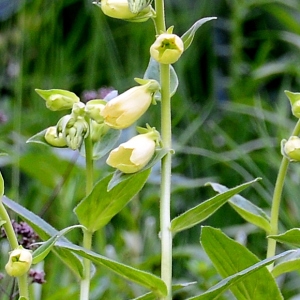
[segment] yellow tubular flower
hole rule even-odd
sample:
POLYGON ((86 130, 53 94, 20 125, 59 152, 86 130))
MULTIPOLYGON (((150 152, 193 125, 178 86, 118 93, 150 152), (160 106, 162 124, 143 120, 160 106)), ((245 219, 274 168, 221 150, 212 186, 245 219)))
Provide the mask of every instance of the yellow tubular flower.
POLYGON ((17 248, 10 253, 9 261, 7 263, 5 267, 7 274, 14 277, 18 277, 23 275, 28 272, 31 266, 32 262, 32 256, 31 251, 23 248, 17 248))
POLYGON ((157 81, 153 80, 149 80, 146 84, 139 86, 134 87, 121 94, 108 102, 105 107, 101 112, 102 117, 104 118, 104 122, 110 127, 116 129, 122 129, 126 128, 130 126, 135 122, 146 112, 150 105, 152 101, 155 90, 156 92, 159 88, 159 85, 157 81))
POLYGON ((134 173, 142 169, 150 161, 153 156, 155 152, 156 144, 152 133, 147 133, 145 134, 140 134, 132 138, 128 141, 119 145, 119 147, 111 151, 107 160, 106 163, 111 166, 119 170, 124 173, 134 173))

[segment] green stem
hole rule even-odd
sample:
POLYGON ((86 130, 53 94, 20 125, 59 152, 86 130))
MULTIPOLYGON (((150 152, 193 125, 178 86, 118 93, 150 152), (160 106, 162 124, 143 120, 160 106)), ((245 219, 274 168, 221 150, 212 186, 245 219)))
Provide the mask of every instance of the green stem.
MULTIPOLYGON (((93 149, 92 140, 89 134, 85 139, 84 144, 85 142, 85 147, 86 169, 86 196, 89 195, 93 188, 93 149)), ((84 257, 83 261, 84 269, 84 273, 83 277, 81 281, 80 294, 80 300, 88 300, 89 298, 91 266, 90 260, 84 257)), ((85 229, 83 232, 83 247, 88 250, 90 250, 92 246, 92 237, 93 233, 90 231, 85 229)), ((86 121, 89 122, 89 120, 86 121)))
MULTIPOLYGON (((160 64, 161 103, 161 134, 163 147, 171 151, 162 159, 161 166, 161 187, 160 210, 160 223, 161 245, 161 277, 167 287, 168 295, 162 299, 166 300, 172 300, 172 234, 170 230, 170 206, 171 184, 171 172, 172 156, 171 152, 172 144, 171 115, 170 83, 170 66, 165 64, 160 64)), ((156 18, 154 19, 157 35, 162 31, 166 31, 165 19, 164 0, 156 0, 155 2, 156 18)))
MULTIPOLYGON (((271 223, 271 229, 269 233, 270 235, 274 235, 278 234, 278 223, 280 206, 282 193, 283 188, 285 179, 287 172, 289 161, 286 157, 283 157, 281 163, 278 174, 275 186, 272 203, 270 225, 271 223)), ((276 240, 272 239, 268 239, 267 258, 274 256, 276 252, 276 240)), ((296 136, 300 134, 300 121, 299 119, 296 125, 292 134, 292 136, 296 136)), ((270 271, 273 267, 273 265, 269 265, 269 266, 270 271)))
MULTIPOLYGON (((9 216, 0 198, 0 220, 5 221, 3 225, 8 240, 10 244, 11 249, 15 249, 19 247, 18 241, 16 236, 9 216)), ((24 297, 24 299, 29 299, 28 280, 28 275, 26 272, 24 275, 17 277, 19 290, 19 298, 24 297)))

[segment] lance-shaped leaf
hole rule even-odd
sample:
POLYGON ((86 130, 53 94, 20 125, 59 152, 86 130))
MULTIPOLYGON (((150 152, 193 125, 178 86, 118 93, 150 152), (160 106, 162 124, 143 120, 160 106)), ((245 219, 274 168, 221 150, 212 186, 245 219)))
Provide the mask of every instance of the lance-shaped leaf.
POLYGON ((278 276, 288 272, 297 271, 299 271, 300 269, 300 250, 298 249, 293 252, 279 260, 271 272, 274 277, 278 277, 278 276))
POLYGON ((152 274, 126 265, 112 260, 108 258, 89 250, 83 248, 79 246, 69 243, 62 242, 58 242, 57 245, 70 251, 72 251, 78 255, 87 258, 96 264, 99 264, 106 267, 115 273, 128 280, 132 281, 153 291, 157 296, 162 297, 167 295, 167 289, 165 283, 158 277, 152 274))
POLYGON ((217 270, 222 277, 226 278, 201 295, 189 299, 198 300, 209 300, 216 299, 225 291, 229 288, 238 300, 263 300, 267 299, 278 300, 282 300, 283 298, 274 278, 265 266, 277 259, 285 256, 293 252, 293 250, 288 251, 268 259, 261 261, 244 246, 226 236, 221 230, 210 227, 203 227, 201 234, 201 244, 217 270))
POLYGON ((289 230, 284 233, 276 235, 270 235, 267 237, 275 240, 281 243, 288 243, 299 248, 300 246, 300 229, 298 228, 294 228, 289 230))
MULTIPOLYGON (((235 195, 230 199, 228 203, 232 206, 235 211, 248 222, 253 224, 261 228, 267 232, 268 233, 269 233, 271 228, 269 216, 260 208, 255 205, 243 197, 239 195, 235 195)), ((222 193, 228 190, 228 188, 224 186, 217 183, 210 183, 210 184, 214 190, 220 193, 222 193)))
POLYGON ((193 40, 195 34, 199 27, 203 25, 205 23, 211 20, 216 19, 218 19, 215 17, 205 17, 207 18, 203 18, 194 23, 190 29, 181 36, 182 41, 183 39, 184 45, 184 50, 186 50, 191 44, 193 40))
POLYGON ((32 255, 33 257, 32 264, 36 264, 43 260, 49 253, 50 252, 52 248, 60 237, 63 236, 75 228, 85 228, 81 225, 73 225, 62 230, 57 234, 53 236, 45 242, 43 242, 41 246, 34 251, 32 255))
MULTIPOLYGON (((3 204, 10 209, 16 213, 25 221, 30 225, 43 241, 47 240, 53 236, 56 236, 59 232, 53 227, 38 216, 33 213, 17 203, 4 196, 3 199, 3 204)), ((61 248, 54 246, 53 251, 62 261, 66 265, 73 271, 75 275, 79 277, 79 278, 83 276, 83 268, 82 259, 69 250, 61 248)), ((68 241, 65 237, 61 237, 61 240, 68 241)))
POLYGON ((205 201, 193 208, 185 212, 179 216, 173 219, 171 223, 171 231, 174 233, 187 229, 198 224, 206 219, 229 200, 233 196, 238 193, 242 191, 258 180, 259 178, 256 179, 238 186, 234 188, 230 189, 223 193, 221 193, 205 201))
POLYGON ((111 219, 113 217, 122 210, 125 205, 142 189, 150 173, 151 169, 131 175, 127 180, 123 181, 107 192, 108 183, 110 182, 112 175, 110 175, 99 181, 94 187, 91 193, 86 197, 75 207, 74 211, 76 214, 80 223, 86 227, 89 231, 94 232, 106 225, 111 219))
MULTIPOLYGON (((143 78, 146 79, 154 79, 158 82, 160 83, 160 65, 156 60, 151 57, 150 56, 150 60, 148 66, 146 70, 143 78)), ((172 65, 170 65, 170 96, 173 96, 178 88, 179 82, 176 72, 172 65)), ((155 93, 155 100, 161 101, 161 94, 159 91, 155 93)))

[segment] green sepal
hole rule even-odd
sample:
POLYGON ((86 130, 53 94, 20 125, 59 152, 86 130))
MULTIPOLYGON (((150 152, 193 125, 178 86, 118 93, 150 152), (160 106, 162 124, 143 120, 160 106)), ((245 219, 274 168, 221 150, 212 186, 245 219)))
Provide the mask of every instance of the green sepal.
MULTIPOLYGON (((155 60, 151 57, 150 56, 150 60, 148 66, 146 70, 143 78, 146 79, 153 79, 157 81, 160 85, 160 64, 155 60)), ((179 82, 176 72, 172 65, 170 65, 170 96, 173 96, 178 88, 179 82)), ((160 101, 161 99, 161 95, 160 91, 157 91, 154 96, 155 100, 160 101)))
MULTIPOLYGON (((234 195, 228 202, 237 213, 248 222, 253 224, 261 228, 267 232, 265 233, 269 233, 271 229, 270 220, 269 216, 260 208, 255 205, 254 204, 243 197, 239 195, 234 195)), ((224 186, 217 183, 209 183, 216 192, 222 193, 228 190, 228 188, 224 186)))
POLYGON ((200 223, 206 219, 210 216, 223 205, 233 196, 238 193, 239 193, 260 179, 258 178, 251 181, 238 186, 234 188, 230 189, 211 198, 192 208, 175 218, 171 222, 171 230, 174 234, 176 233, 192 227, 200 223))
POLYGON ((193 40, 195 34, 199 27, 203 25, 205 23, 211 20, 216 19, 218 19, 215 17, 205 17, 207 18, 203 18, 194 23, 191 28, 182 35, 181 38, 184 44, 184 50, 188 50, 187 49, 191 44, 193 40))
POLYGON ((290 102, 293 115, 298 118, 300 118, 300 93, 295 93, 285 90, 284 92, 288 98, 290 102))

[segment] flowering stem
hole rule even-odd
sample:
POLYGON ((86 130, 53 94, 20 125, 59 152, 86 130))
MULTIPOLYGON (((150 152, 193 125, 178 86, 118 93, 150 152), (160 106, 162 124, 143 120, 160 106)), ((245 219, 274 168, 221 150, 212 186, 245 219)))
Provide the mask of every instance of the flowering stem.
MULTIPOLYGON (((284 182, 286 176, 289 163, 289 160, 285 157, 283 156, 279 170, 278 175, 275 186, 272 203, 271 214, 271 219, 270 223, 271 225, 271 229, 269 233, 270 235, 274 235, 278 234, 278 223, 279 213, 281 198, 284 182)), ((267 258, 274 256, 276 252, 276 240, 272 239, 268 239, 267 258)), ((300 121, 299 119, 296 125, 292 134, 292 136, 296 136, 300 134, 300 121)), ((269 265, 269 269, 273 269, 273 265, 269 265)))
MULTIPOLYGON (((10 244, 11 249, 15 249, 19 246, 17 238, 15 233, 9 216, 0 198, 0 220, 5 222, 3 225, 7 238, 10 244)), ((28 282, 28 275, 26 272, 24 275, 17 277, 19 290, 19 298, 23 297, 25 299, 29 299, 28 282)))
MULTIPOLYGON (((93 150, 91 136, 89 135, 84 139, 85 147, 86 172, 86 196, 89 195, 93 188, 93 150)), ((80 300, 89 300, 90 280, 90 275, 91 263, 89 259, 83 257, 84 273, 81 283, 80 296, 80 300)), ((92 246, 92 237, 93 233, 85 228, 83 231, 83 247, 88 250, 90 250, 92 246)), ((88 119, 85 121, 90 122, 88 119)))

